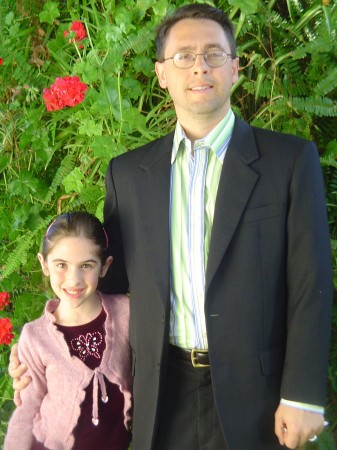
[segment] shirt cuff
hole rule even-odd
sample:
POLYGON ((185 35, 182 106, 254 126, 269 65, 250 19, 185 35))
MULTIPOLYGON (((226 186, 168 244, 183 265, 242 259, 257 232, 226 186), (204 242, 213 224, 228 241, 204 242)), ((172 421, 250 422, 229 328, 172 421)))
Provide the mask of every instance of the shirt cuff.
POLYGON ((280 404, 281 404, 299 409, 300 409, 324 415, 324 407, 323 407, 316 405, 309 404, 298 402, 287 400, 282 398, 280 402, 280 404))

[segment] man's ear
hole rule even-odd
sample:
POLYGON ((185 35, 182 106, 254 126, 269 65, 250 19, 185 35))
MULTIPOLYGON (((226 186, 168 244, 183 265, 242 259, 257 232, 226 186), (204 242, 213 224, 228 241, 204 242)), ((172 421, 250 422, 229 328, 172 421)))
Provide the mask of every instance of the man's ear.
POLYGON ((160 87, 164 89, 168 88, 167 87, 166 76, 165 67, 164 63, 160 62, 157 61, 155 64, 155 69, 160 87))
POLYGON ((44 256, 40 253, 38 253, 38 256, 37 254, 43 273, 47 276, 49 276, 49 272, 47 264, 43 257, 44 256))
POLYGON ((106 260, 104 264, 105 265, 102 265, 100 273, 100 277, 103 278, 106 274, 108 270, 108 269, 111 264, 113 260, 113 257, 111 256, 109 256, 106 260))
POLYGON ((232 60, 232 82, 233 86, 238 80, 239 64, 239 58, 237 57, 232 60))

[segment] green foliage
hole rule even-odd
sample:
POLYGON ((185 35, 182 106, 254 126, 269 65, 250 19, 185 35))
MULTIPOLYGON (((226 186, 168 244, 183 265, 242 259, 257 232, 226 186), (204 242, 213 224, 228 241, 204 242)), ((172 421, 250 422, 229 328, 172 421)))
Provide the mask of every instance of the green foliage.
POLYGON ((43 6, 43 10, 39 15, 40 21, 41 23, 46 22, 50 24, 51 25, 53 25, 55 19, 59 17, 60 15, 58 8, 58 2, 48 2, 43 6))
MULTIPOLYGON (((74 1, 18 0, 15 4, 10 0, 0 0, 0 57, 4 59, 0 69, 0 290, 10 292, 13 302, 3 315, 12 318, 16 341, 23 324, 39 315, 47 295, 41 277, 36 258, 42 236, 47 225, 56 214, 74 209, 85 209, 102 218, 105 170, 111 158, 165 134, 175 126, 175 115, 168 95, 158 87, 154 71, 155 52, 153 42, 156 26, 167 13, 188 2, 184 0, 90 0, 74 1), (43 89, 50 87, 56 78, 76 75, 89 86, 84 102, 74 107, 51 112, 46 111, 42 98, 43 89), (87 38, 80 42, 69 41, 74 35, 63 36, 73 21, 79 20, 85 25, 87 38)), ((335 274, 337 266, 337 145, 336 137, 337 113, 337 1, 305 0, 220 0, 216 2, 208 1, 227 12, 235 24, 241 66, 239 80, 233 88, 232 102, 235 112, 254 125, 299 135, 315 141, 319 148, 325 181, 332 242, 335 274)), ((329 370, 329 393, 327 415, 331 425, 317 443, 307 448, 333 449, 332 434, 337 428, 337 307, 335 303, 331 359, 329 370)), ((7 373, 9 348, 3 345, 0 349, 0 445, 7 420, 13 407, 11 383, 7 373)))

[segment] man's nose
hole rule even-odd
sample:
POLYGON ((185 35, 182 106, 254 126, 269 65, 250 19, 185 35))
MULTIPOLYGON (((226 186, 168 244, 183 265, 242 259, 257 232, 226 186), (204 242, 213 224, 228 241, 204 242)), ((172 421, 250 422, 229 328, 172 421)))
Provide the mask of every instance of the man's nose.
POLYGON ((202 72, 204 73, 208 71, 209 67, 206 62, 205 59, 204 54, 197 54, 193 68, 195 72, 202 72))

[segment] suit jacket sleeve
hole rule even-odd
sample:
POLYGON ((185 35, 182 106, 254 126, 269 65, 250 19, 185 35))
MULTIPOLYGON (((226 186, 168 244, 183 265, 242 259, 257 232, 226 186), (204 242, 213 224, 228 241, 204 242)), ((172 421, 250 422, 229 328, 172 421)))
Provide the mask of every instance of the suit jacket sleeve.
POLYGON ((299 152, 294 165, 289 195, 290 199, 287 224, 287 289, 288 295, 287 344, 281 391, 281 397, 289 400, 324 406, 325 400, 328 355, 330 336, 332 297, 332 279, 331 254, 324 189, 320 165, 317 150, 313 143, 307 143, 303 151, 299 152))
POLYGON ((112 172, 113 160, 112 160, 109 165, 107 170, 105 184, 106 182, 106 195, 104 207, 104 227, 108 235, 109 247, 109 255, 113 255, 113 262, 104 278, 100 280, 99 289, 103 292, 109 294, 127 293, 128 289, 128 280, 125 267, 123 252, 122 237, 119 222, 119 216, 117 195, 114 184, 112 172))

